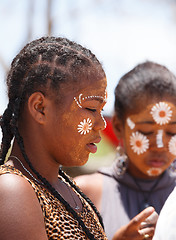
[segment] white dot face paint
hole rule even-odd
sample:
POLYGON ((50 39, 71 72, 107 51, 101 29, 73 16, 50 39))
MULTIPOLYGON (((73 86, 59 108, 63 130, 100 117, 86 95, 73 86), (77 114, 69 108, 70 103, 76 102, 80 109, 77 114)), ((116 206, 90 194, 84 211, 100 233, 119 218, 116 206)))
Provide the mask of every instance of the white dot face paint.
POLYGON ((79 134, 80 132, 81 136, 82 134, 86 135, 85 134, 89 133, 92 128, 92 121, 88 118, 86 119, 85 119, 82 121, 80 123, 77 128, 79 134))
POLYGON ((151 112, 150 112, 155 122, 160 125, 164 125, 168 123, 171 119, 172 115, 172 111, 170 107, 167 103, 163 102, 160 102, 156 104, 152 107, 151 112))
POLYGON ((126 121, 127 121, 127 124, 131 130, 135 128, 135 123, 128 117, 126 121))
POLYGON ((176 135, 174 136, 173 136, 169 142, 168 146, 169 150, 169 151, 172 155, 176 156, 176 135))
POLYGON ((148 176, 154 176, 152 177, 157 176, 158 176, 162 173, 162 169, 158 168, 151 168, 148 170, 147 171, 148 176))
POLYGON ((131 147, 135 154, 136 152, 137 154, 138 155, 143 154, 149 147, 149 142, 148 138, 144 135, 138 132, 133 132, 131 136, 130 137, 130 143, 131 147))
POLYGON ((106 104, 107 98, 107 94, 105 90, 105 97, 93 95, 88 96, 84 97, 81 96, 84 94, 80 93, 82 94, 79 94, 78 98, 74 97, 74 99, 77 104, 81 109, 82 107, 82 101, 94 99, 102 99, 106 104))
POLYGON ((158 148, 160 148, 164 147, 163 140, 163 130, 159 129, 161 130, 158 130, 156 137, 156 144, 158 148))

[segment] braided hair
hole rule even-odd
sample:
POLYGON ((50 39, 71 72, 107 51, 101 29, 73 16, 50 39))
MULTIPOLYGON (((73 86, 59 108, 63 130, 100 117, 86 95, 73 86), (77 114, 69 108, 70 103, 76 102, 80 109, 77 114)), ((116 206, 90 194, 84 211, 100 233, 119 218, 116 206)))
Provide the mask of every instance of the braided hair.
POLYGON ((126 116, 130 111, 134 111, 138 106, 140 101, 145 98, 145 100, 150 99, 154 97, 159 97, 160 99, 164 97, 176 97, 176 78, 173 73, 164 66, 150 61, 146 61, 146 62, 139 64, 134 68, 123 76, 121 78, 116 87, 115 92, 115 112, 119 119, 124 123, 126 116))
MULTIPOLYGON (((61 100, 58 95, 61 85, 71 83, 73 87, 83 79, 89 79, 93 76, 94 78, 105 77, 105 74, 100 63, 92 52, 78 44, 65 38, 48 37, 44 37, 28 43, 12 61, 11 68, 7 77, 7 82, 9 103, 1 119, 2 136, 1 151, 1 160, 0 165, 4 164, 7 153, 11 145, 11 140, 15 137, 25 160, 30 168, 47 187, 56 198, 65 205, 66 209, 75 217, 85 232, 89 239, 95 239, 92 233, 91 233, 77 213, 52 186, 45 178, 41 176, 39 172, 35 170, 26 153, 22 136, 20 134, 18 127, 18 123, 20 116, 23 111, 24 106, 31 94, 37 91, 41 92, 46 96, 48 93, 48 89, 57 94, 56 101, 58 104, 61 100)), ((60 173, 71 186, 77 190, 86 201, 87 200, 97 215, 103 228, 102 218, 94 205, 60 169, 60 173)))

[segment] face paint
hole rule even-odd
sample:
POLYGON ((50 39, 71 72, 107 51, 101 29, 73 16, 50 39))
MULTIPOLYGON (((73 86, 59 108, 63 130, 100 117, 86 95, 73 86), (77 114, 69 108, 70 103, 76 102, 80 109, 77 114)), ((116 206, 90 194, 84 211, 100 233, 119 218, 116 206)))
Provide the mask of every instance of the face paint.
POLYGON ((158 148, 162 148, 164 146, 163 141, 163 130, 158 130, 158 132, 156 136, 156 144, 158 148))
POLYGON ((138 132, 135 132, 134 134, 134 131, 130 137, 130 144, 133 151, 139 155, 145 152, 146 152, 146 151, 149 147, 149 142, 148 138, 144 135, 138 132))
POLYGON ((162 169, 158 168, 150 168, 147 172, 148 175, 151 176, 157 176, 161 174, 162 173, 162 169))
POLYGON ((105 103, 107 100, 107 95, 105 90, 105 97, 93 95, 91 96, 82 97, 83 94, 81 93, 80 95, 79 93, 78 100, 75 96, 74 99, 75 101, 80 108, 82 108, 82 101, 87 100, 94 99, 98 99, 98 98, 103 100, 105 103))
POLYGON ((101 117, 104 122, 104 130, 106 128, 107 124, 106 120, 104 118, 102 112, 100 113, 101 115, 101 117))
POLYGON ((156 104, 152 107, 151 112, 150 112, 154 120, 157 124, 162 125, 167 124, 171 119, 172 115, 172 111, 170 107, 167 103, 163 102, 160 102, 156 104))
POLYGON ((169 142, 168 147, 169 147, 169 151, 171 154, 176 156, 176 135, 174 136, 173 136, 169 142))
POLYGON ((134 129, 135 125, 133 121, 128 117, 127 119, 127 123, 131 130, 134 129))
POLYGON ((77 131, 78 129, 78 131, 81 135, 84 134, 84 135, 88 133, 89 133, 89 132, 92 128, 92 123, 90 119, 88 117, 87 120, 85 119, 81 122, 80 123, 78 126, 77 131))

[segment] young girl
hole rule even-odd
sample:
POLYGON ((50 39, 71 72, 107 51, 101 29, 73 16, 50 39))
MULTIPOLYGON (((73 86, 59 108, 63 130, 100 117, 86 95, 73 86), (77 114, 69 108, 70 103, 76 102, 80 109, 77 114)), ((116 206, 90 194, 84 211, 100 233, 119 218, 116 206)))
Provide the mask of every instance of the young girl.
POLYGON ((9 239, 18 240, 92 239, 107 239, 104 232, 100 216, 93 204, 85 196, 67 175, 60 169, 60 165, 71 166, 79 166, 86 163, 90 153, 95 153, 97 149, 96 144, 101 141, 100 132, 105 126, 105 121, 101 113, 106 101, 106 77, 101 65, 94 55, 88 50, 77 44, 64 38, 44 37, 26 45, 13 61, 7 79, 9 103, 2 117, 1 124, 3 132, 0 177, 0 239, 5 240, 9 239), (11 155, 7 154, 12 142, 11 155))
POLYGON ((166 68, 158 64, 151 62, 145 62, 137 66, 122 77, 117 85, 115 92, 115 113, 113 119, 114 130, 118 138, 123 140, 123 147, 118 147, 117 158, 111 167, 102 169, 99 172, 92 175, 79 177, 76 180, 83 192, 87 194, 97 207, 102 215, 108 239, 152 239, 154 232, 157 216, 156 211, 158 215, 162 207, 169 194, 174 189, 176 176, 171 172, 168 169, 171 164, 176 157, 176 91, 176 77, 166 68), (152 213, 148 219, 145 214, 150 212, 152 213), (152 208, 153 206, 156 212, 153 212, 152 208))

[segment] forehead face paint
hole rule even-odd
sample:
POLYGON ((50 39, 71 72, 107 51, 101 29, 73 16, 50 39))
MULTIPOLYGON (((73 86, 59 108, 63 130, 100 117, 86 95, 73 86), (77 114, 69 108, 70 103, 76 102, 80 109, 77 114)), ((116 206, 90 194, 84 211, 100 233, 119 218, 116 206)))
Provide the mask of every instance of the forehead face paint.
POLYGON ((80 123, 77 128, 78 132, 82 135, 82 134, 86 135, 85 134, 89 133, 89 132, 92 128, 92 123, 90 119, 88 118, 86 119, 85 119, 82 121, 80 123))
POLYGON ((130 137, 130 144, 135 154, 136 152, 138 156, 139 155, 145 152, 146 152, 146 151, 149 147, 149 142, 148 138, 144 135, 138 132, 133 132, 131 136, 130 137))
POLYGON ((162 125, 169 123, 169 122, 171 119, 172 115, 172 111, 170 107, 167 103, 163 102, 160 102, 156 104, 152 107, 151 112, 150 112, 154 120, 157 124, 162 125))

